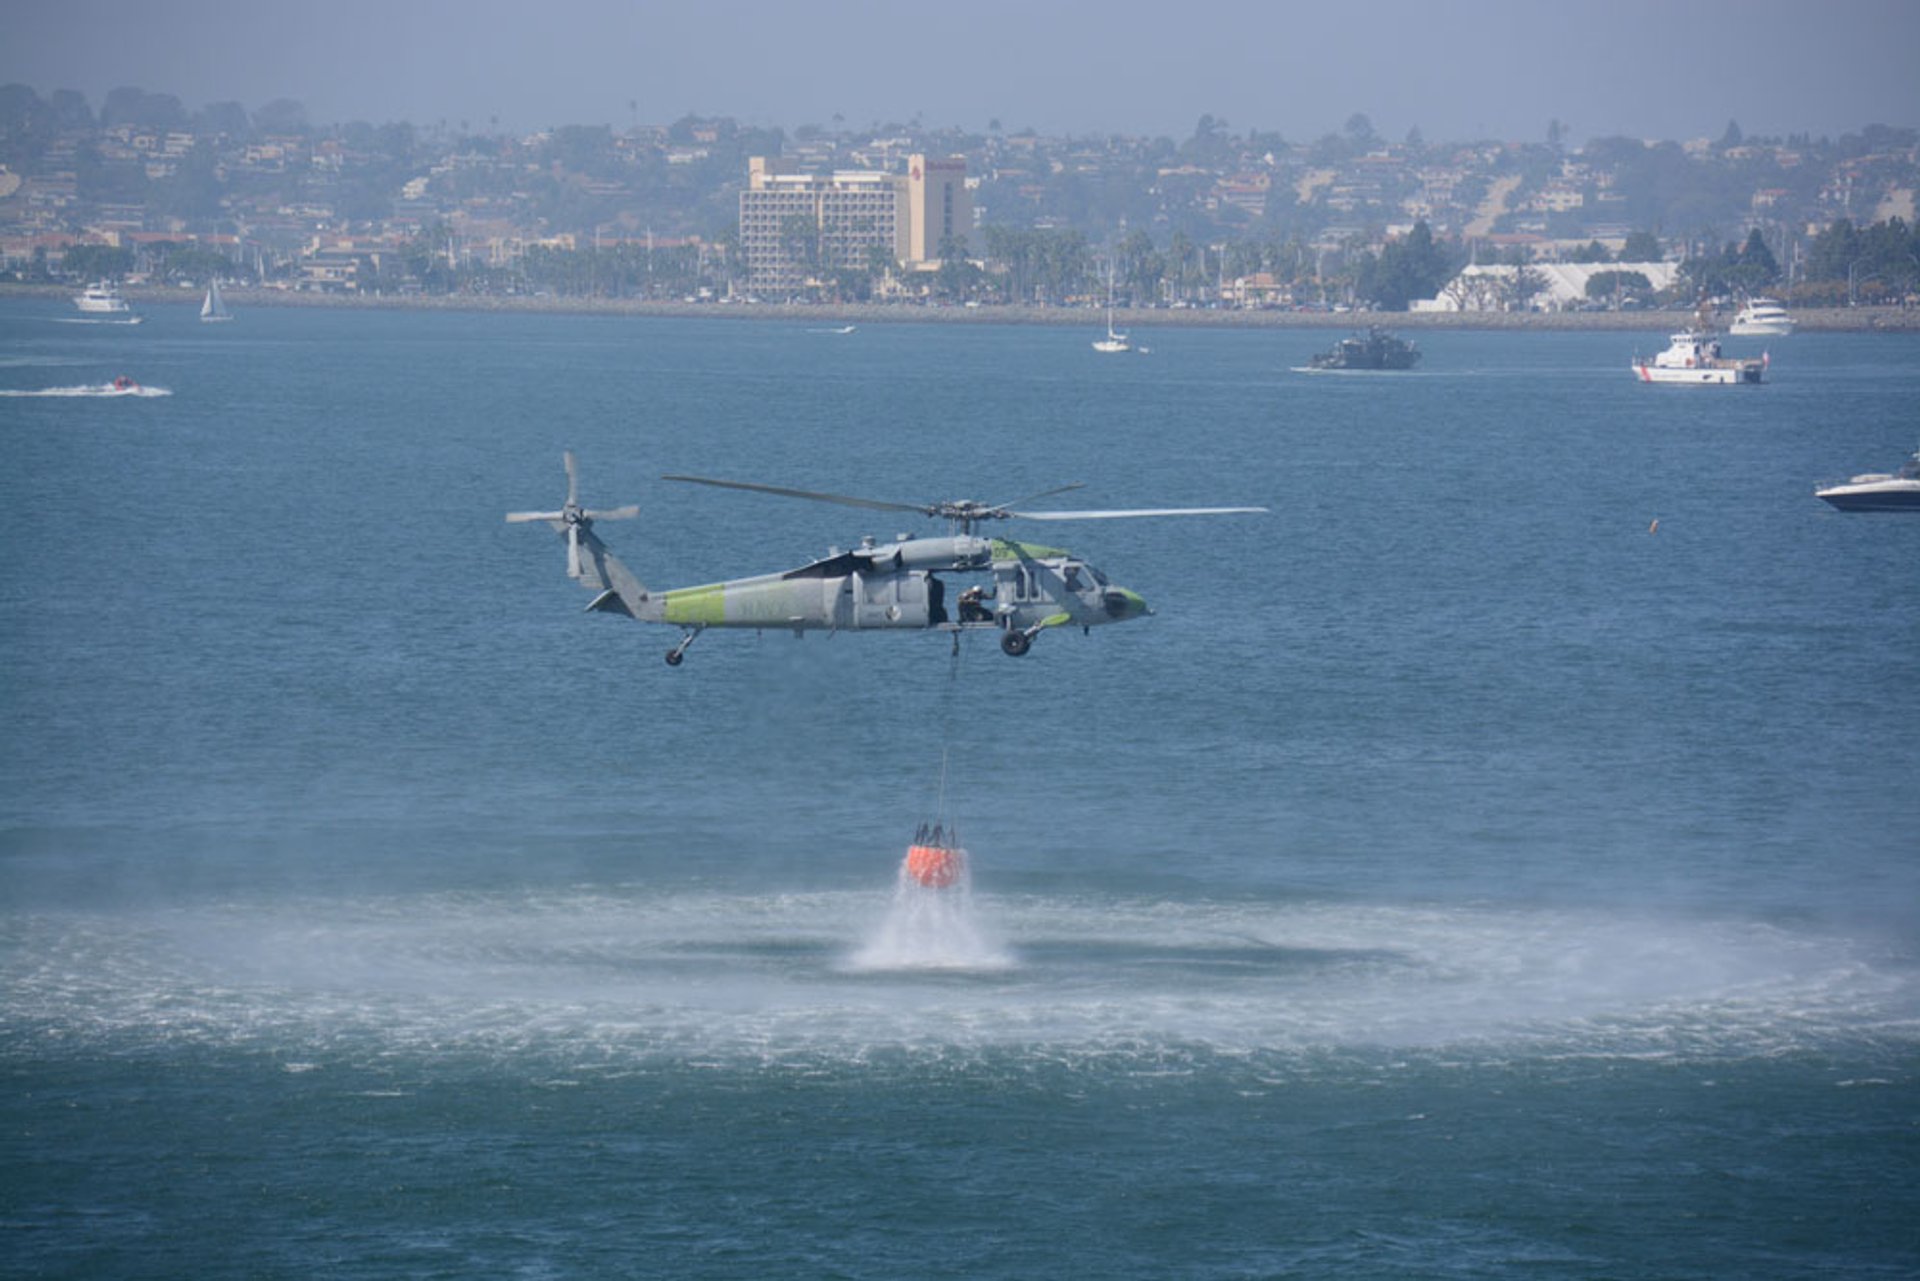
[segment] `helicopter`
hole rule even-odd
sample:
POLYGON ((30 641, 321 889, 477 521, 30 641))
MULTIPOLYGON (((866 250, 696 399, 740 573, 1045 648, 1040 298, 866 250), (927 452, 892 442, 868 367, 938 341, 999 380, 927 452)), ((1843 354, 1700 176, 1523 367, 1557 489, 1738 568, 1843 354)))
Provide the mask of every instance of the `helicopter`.
POLYGON ((668 475, 662 479, 946 520, 946 536, 920 538, 904 533, 884 545, 867 536, 851 551, 832 547, 826 556, 786 571, 657 592, 645 587, 594 533, 595 521, 637 517, 637 505, 599 511, 580 506, 577 463, 570 450, 563 455, 568 484, 566 504, 558 511, 517 511, 506 514, 507 523, 545 522, 567 542, 567 574, 596 594, 585 609, 680 627, 683 637, 665 654, 668 666, 679 667, 690 645, 708 628, 788 629, 798 636, 809 630, 941 630, 953 633, 956 652, 962 632, 996 632, 1004 654, 1023 656, 1040 632, 1060 626, 1093 627, 1152 614, 1140 594, 1111 583, 1102 571, 1064 549, 975 534, 976 526, 1004 519, 1048 521, 1264 513, 1264 506, 1072 511, 1019 511, 1020 504, 1081 488, 1076 482, 1003 504, 964 500, 911 504, 700 476, 668 475), (949 600, 950 578, 971 580, 949 600))

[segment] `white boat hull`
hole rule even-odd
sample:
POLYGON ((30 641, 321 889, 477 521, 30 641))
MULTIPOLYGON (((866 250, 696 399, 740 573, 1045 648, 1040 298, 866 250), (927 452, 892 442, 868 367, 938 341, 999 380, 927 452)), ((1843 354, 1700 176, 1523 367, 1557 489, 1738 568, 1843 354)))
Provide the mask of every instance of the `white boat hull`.
POLYGON ((1920 481, 1895 481, 1851 483, 1817 491, 1815 495, 1841 511, 1907 511, 1920 512, 1920 481))
POLYGON ((1708 366, 1685 368, 1657 366, 1651 363, 1637 363, 1631 367, 1641 382, 1683 385, 1709 385, 1758 384, 1762 382, 1762 363, 1758 361, 1732 363, 1725 366, 1708 366))

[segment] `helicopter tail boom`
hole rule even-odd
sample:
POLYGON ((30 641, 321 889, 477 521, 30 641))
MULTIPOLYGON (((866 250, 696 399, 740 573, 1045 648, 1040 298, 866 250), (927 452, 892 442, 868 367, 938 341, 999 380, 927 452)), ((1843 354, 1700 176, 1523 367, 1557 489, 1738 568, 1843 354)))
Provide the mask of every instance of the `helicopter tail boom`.
POLYGON ((591 530, 582 530, 580 538, 579 572, 576 577, 584 587, 596 591, 596 598, 586 607, 590 611, 615 612, 637 619, 643 618, 643 607, 649 596, 646 588, 591 530))

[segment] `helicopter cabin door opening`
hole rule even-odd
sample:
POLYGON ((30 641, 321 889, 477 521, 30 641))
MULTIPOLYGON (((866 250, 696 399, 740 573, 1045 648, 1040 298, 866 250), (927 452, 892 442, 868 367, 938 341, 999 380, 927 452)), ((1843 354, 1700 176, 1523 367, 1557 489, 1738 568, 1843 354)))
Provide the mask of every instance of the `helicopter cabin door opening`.
POLYGON ((973 583, 964 589, 958 599, 958 622, 963 625, 970 624, 989 624, 993 622, 995 597, 989 593, 987 584, 973 583))

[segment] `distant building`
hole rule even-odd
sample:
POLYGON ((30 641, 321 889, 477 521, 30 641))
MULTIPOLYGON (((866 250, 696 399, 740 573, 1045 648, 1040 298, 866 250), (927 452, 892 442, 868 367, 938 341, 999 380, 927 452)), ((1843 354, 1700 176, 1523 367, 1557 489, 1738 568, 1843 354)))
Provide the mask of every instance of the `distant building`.
POLYGON ((778 160, 750 157, 747 188, 740 193, 739 234, 750 289, 772 292, 791 291, 839 270, 867 271, 878 246, 895 265, 915 266, 934 261, 946 239, 964 240, 973 220, 964 158, 933 159, 917 154, 910 156, 905 176, 870 170, 844 170, 823 174, 786 171, 778 160))
POLYGON ((1238 277, 1224 285, 1221 290, 1221 299, 1234 306, 1248 309, 1287 305, 1293 302, 1292 286, 1281 281, 1272 272, 1259 272, 1250 275, 1238 277))
MULTIPOLYGON (((1527 267, 1539 287, 1528 301, 1533 310, 1564 310, 1586 302, 1588 280, 1599 273, 1637 273, 1645 277, 1655 292, 1672 289, 1679 278, 1679 263, 1663 262, 1618 263, 1531 263, 1527 267)), ((1411 301, 1411 312, 1505 311, 1512 309, 1512 283, 1519 268, 1510 265, 1480 264, 1467 266, 1432 299, 1411 301)))
POLYGON ((908 264, 930 263, 941 259, 941 247, 949 241, 964 245, 972 226, 971 196, 967 186, 967 163, 960 155, 935 160, 916 153, 910 156, 906 182, 907 252, 904 257, 908 264))

